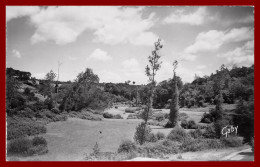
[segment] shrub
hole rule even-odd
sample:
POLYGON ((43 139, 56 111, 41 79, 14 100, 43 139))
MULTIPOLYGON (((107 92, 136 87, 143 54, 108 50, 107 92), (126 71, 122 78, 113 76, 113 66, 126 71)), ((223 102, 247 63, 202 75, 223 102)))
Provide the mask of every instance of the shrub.
POLYGON ((164 126, 166 122, 164 121, 161 122, 153 120, 150 120, 146 123, 149 125, 158 126, 162 126, 163 127, 164 126))
POLYGON ((52 108, 51 111, 52 112, 56 114, 60 114, 62 112, 60 110, 56 108, 52 108))
POLYGON ((103 115, 104 118, 113 118, 113 115, 107 112, 104 112, 103 115))
POLYGON ((136 147, 135 143, 130 140, 126 140, 122 141, 122 142, 119 147, 117 152, 119 153, 126 152, 128 153, 131 152, 135 151, 137 147, 136 147))
POLYGON ((32 145, 35 146, 40 145, 47 146, 47 142, 45 138, 37 136, 33 138, 32 141, 32 145))
POLYGON ((195 122, 194 120, 189 120, 188 123, 188 129, 197 129, 198 127, 195 122))
POLYGON ((21 117, 33 118, 35 115, 34 111, 27 107, 25 108, 24 109, 24 110, 19 111, 17 115, 19 115, 21 117))
POLYGON ((112 117, 115 119, 123 119, 123 117, 119 114, 117 114, 112 117))
POLYGON ((94 114, 90 112, 82 112, 84 111, 78 112, 72 111, 71 113, 70 111, 68 115, 71 117, 74 117, 82 119, 97 121, 101 121, 103 117, 104 116, 102 116, 98 114, 94 114))
POLYGON ((28 153, 26 154, 31 155, 37 155, 35 154, 40 155, 47 153, 48 151, 48 150, 47 146, 42 145, 38 145, 36 146, 31 147, 28 149, 28 153))
POLYGON ((134 140, 141 145, 148 141, 150 136, 151 130, 143 121, 142 123, 141 123, 136 127, 136 131, 134 136, 134 140))
POLYGON ((48 98, 44 101, 44 104, 50 111, 53 107, 54 109, 55 104, 54 106, 54 102, 52 98, 48 98))
POLYGON ((137 119, 137 116, 133 114, 129 114, 127 118, 128 119, 137 119))
POLYGON ((221 140, 226 147, 238 147, 243 145, 243 140, 241 138, 233 136, 229 136, 231 137, 226 137, 228 138, 225 137, 221 139, 221 140))
POLYGON ((26 138, 19 138, 21 139, 16 139, 9 142, 7 148, 7 154, 27 154, 28 151, 31 146, 32 148, 32 144, 30 140, 26 138))
POLYGON ((209 113, 207 113, 205 112, 202 117, 200 122, 203 123, 212 123, 213 122, 213 118, 211 114, 209 113))
POLYGON ((46 133, 46 127, 45 127, 42 125, 33 121, 28 121, 30 120, 24 121, 20 120, 16 120, 12 118, 7 121, 8 122, 7 127, 7 140, 15 139, 28 136, 37 135, 42 133, 46 133))
POLYGON ((172 143, 168 146, 163 145, 163 142, 157 142, 155 143, 147 143, 138 148, 138 153, 139 153, 143 156, 153 158, 164 158, 165 155, 174 154, 178 153, 179 151, 178 146, 172 143))
POLYGON ((155 115, 155 120, 159 121, 163 121, 165 119, 164 114, 160 113, 155 115))
POLYGON ((203 136, 203 132, 199 129, 197 129, 193 131, 189 131, 189 135, 193 138, 195 139, 200 138, 204 137, 203 136))
POLYGON ((150 134, 148 138, 147 142, 157 142, 158 140, 157 136, 155 135, 157 134, 151 133, 150 134))
POLYGON ((216 134, 215 129, 213 125, 209 125, 211 126, 206 127, 205 131, 203 133, 203 137, 206 138, 217 138, 218 136, 216 134))
POLYGON ((156 135, 157 139, 160 140, 165 139, 165 134, 161 132, 157 132, 156 135))
POLYGON ((182 143, 181 147, 180 147, 182 151, 186 152, 188 151, 192 151, 192 152, 204 150, 209 149, 219 149, 224 147, 223 143, 218 139, 192 139, 190 140, 186 140, 186 141, 182 143))
POLYGON ((168 134, 167 139, 174 141, 183 142, 186 140, 189 140, 190 138, 190 136, 181 128, 175 128, 168 134))
POLYGON ((188 121, 186 120, 182 120, 181 123, 181 127, 185 129, 188 129, 188 121))
POLYGON ((125 111, 127 113, 135 113, 135 111, 137 111, 141 110, 141 108, 135 107, 128 107, 130 108, 126 108, 125 111))
POLYGON ((164 113, 164 118, 167 119, 169 118, 169 113, 164 113))

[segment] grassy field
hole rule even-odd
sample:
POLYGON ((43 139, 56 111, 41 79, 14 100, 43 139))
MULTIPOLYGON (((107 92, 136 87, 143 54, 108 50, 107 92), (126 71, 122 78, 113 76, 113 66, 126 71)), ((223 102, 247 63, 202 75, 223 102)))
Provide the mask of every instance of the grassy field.
POLYGON ((51 161, 72 161, 83 160, 85 152, 89 154, 97 141, 102 152, 113 152, 117 150, 122 140, 127 139, 133 140, 136 125, 142 120, 125 120, 123 119, 119 120, 105 119, 102 121, 95 121, 83 120, 74 118, 70 118, 68 121, 51 123, 47 125, 47 133, 42 136, 47 139, 49 152, 44 155, 25 158, 20 158, 20 160, 28 160, 51 161))
MULTIPOLYGON (((47 133, 42 136, 47 139, 48 144, 48 148, 49 152, 45 155, 23 158, 20 157, 19 160, 28 160, 51 161, 72 161, 83 160, 85 156, 83 155, 86 153, 90 153, 96 142, 99 144, 100 151, 105 152, 116 152, 122 140, 128 139, 133 140, 134 135, 136 126, 143 120, 137 119, 126 119, 128 114, 124 112, 126 107, 122 106, 117 109, 113 108, 105 111, 114 114, 118 114, 122 115, 125 119, 105 119, 102 121, 96 121, 84 120, 73 118, 69 118, 68 121, 62 122, 55 122, 47 124, 47 133)), ((183 110, 183 109, 179 111, 188 114, 190 118, 194 120, 198 123, 205 110, 199 111, 198 109, 194 110, 183 110)), ((154 126, 150 126, 155 133, 159 131, 164 133, 166 136, 172 129, 166 129, 162 127, 154 126)), ((161 110, 156 112, 170 112, 166 109, 161 110)))

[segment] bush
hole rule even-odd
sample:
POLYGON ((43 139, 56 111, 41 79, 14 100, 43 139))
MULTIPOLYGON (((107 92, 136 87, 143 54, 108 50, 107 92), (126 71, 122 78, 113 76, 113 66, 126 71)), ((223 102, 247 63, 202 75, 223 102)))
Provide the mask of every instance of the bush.
POLYGON ((37 135, 42 133, 46 133, 46 127, 45 127, 42 125, 33 121, 25 120, 27 121, 20 120, 16 120, 13 118, 9 118, 7 122, 7 140, 15 139, 24 137, 28 136, 37 135))
POLYGON ((137 111, 141 110, 141 108, 135 107, 128 107, 130 108, 126 108, 125 111, 127 113, 135 113, 137 111))
POLYGON ((40 145, 47 146, 47 142, 45 138, 37 136, 33 138, 32 141, 32 145, 35 146, 40 145))
POLYGON ((103 115, 104 118, 113 118, 113 115, 107 112, 104 112, 103 115))
POLYGON ((39 145, 31 147, 28 149, 28 153, 26 154, 31 155, 40 155, 44 154, 48 152, 48 150, 47 146, 42 145, 39 145))
POLYGON ((119 153, 126 152, 127 153, 135 151, 137 148, 135 144, 135 143, 130 140, 126 140, 122 141, 122 142, 119 147, 117 152, 119 153))
POLYGON ((112 117, 115 119, 123 119, 123 117, 119 114, 117 114, 112 117))
POLYGON ((203 123, 212 123, 213 122, 213 118, 211 114, 209 113, 207 113, 205 112, 202 117, 200 122, 203 123))
POLYGON ((158 114, 157 114, 153 117, 156 117, 154 119, 158 121, 163 121, 165 119, 164 114, 160 113, 158 114))
POLYGON ((7 154, 18 154, 28 156, 28 155, 43 154, 48 152, 47 143, 47 141, 42 137, 36 137, 31 140, 26 138, 23 138, 17 139, 10 141, 7 147, 7 154))
POLYGON ((151 133, 151 129, 143 122, 141 123, 136 127, 136 131, 134 136, 134 140, 141 145, 148 141, 151 133))
POLYGON ((195 139, 200 138, 204 137, 203 136, 203 132, 199 129, 197 129, 193 131, 189 131, 189 135, 193 138, 195 139))
POLYGON ((47 108, 48 109, 50 110, 55 107, 54 102, 52 98, 47 98, 44 102, 44 104, 47 108))
POLYGON ((16 139, 9 142, 7 148, 7 154, 27 154, 30 147, 32 147, 32 144, 30 140, 26 138, 19 138, 21 139, 16 139))
POLYGON ((218 136, 216 134, 215 129, 213 125, 211 125, 207 127, 206 128, 202 135, 203 135, 204 138, 212 138, 210 139, 214 138, 217 138, 218 136))
POLYGON ((62 112, 60 110, 56 108, 52 108, 51 111, 52 112, 56 114, 60 114, 62 112))
POLYGON ((157 142, 158 140, 157 136, 155 135, 157 134, 151 133, 150 134, 148 138, 147 142, 157 142))
POLYGON ((142 146, 138 148, 138 153, 140 153, 142 157, 143 156, 151 158, 163 158, 167 155, 171 154, 175 154, 179 152, 178 146, 176 144, 172 143, 170 144, 172 145, 166 146, 162 143, 164 142, 157 142, 155 143, 147 143, 142 146))
POLYGON ((228 138, 225 137, 221 139, 222 143, 227 147, 238 147, 243 145, 243 140, 241 138, 233 136, 229 136, 231 137, 226 137, 228 138))
POLYGON ((193 139, 189 140, 186 140, 186 141, 182 143, 181 147, 180 147, 182 151, 186 152, 191 151, 193 152, 198 151, 210 149, 219 149, 224 147, 223 143, 218 139, 193 139))
POLYGON ((136 115, 132 114, 129 114, 127 118, 128 119, 138 119, 136 115))
POLYGON ((19 115, 21 117, 33 118, 35 115, 34 111, 27 107, 25 108, 23 108, 25 109, 20 111, 16 114, 19 115))
POLYGON ((181 127, 185 129, 188 129, 188 121, 186 120, 182 120, 181 123, 181 127))
POLYGON ((79 112, 71 111, 73 112, 69 112, 69 116, 72 117, 74 117, 82 119, 97 121, 101 121, 103 117, 104 116, 102 116, 98 114, 94 114, 90 112, 82 112, 84 111, 79 112))
POLYGON ((181 128, 175 128, 168 134, 167 139, 174 141, 177 141, 182 143, 183 142, 190 139, 191 137, 181 128))
POLYGON ((194 120, 189 120, 188 123, 188 129, 197 129, 198 127, 195 122, 194 120))
POLYGON ((161 132, 157 132, 156 135, 157 139, 160 140, 165 139, 165 134, 161 132))

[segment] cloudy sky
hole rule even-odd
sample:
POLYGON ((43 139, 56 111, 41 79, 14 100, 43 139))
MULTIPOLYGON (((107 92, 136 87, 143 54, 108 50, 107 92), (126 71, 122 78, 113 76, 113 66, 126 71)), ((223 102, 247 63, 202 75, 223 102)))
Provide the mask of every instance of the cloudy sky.
POLYGON ((219 69, 220 65, 224 64, 231 67, 234 63, 238 66, 251 66, 254 62, 254 7, 200 6, 144 7, 115 7, 111 6, 103 7, 75 6, 71 7, 65 6, 54 7, 18 6, 11 6, 6 8, 7 38, 7 52, 6 59, 7 67, 11 67, 19 70, 28 71, 37 78, 41 78, 52 69, 53 71, 57 72, 59 62, 63 63, 60 67, 60 80, 65 81, 70 80, 74 80, 79 72, 84 71, 85 68, 92 68, 94 73, 98 74, 101 82, 124 82, 128 80, 134 81, 138 84, 147 84, 148 78, 145 74, 145 67, 148 63, 148 57, 153 49, 155 41, 160 37, 163 42, 163 47, 160 52, 162 62, 162 66, 155 79, 159 82, 172 77, 172 63, 175 59, 179 61, 177 72, 184 82, 191 82, 196 74, 200 76, 209 75, 219 69))

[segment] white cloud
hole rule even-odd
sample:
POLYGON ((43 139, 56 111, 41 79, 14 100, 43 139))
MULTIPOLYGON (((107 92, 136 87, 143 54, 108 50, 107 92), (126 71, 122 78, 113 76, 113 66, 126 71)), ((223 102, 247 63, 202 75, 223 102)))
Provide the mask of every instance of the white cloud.
POLYGON ((194 61, 197 57, 197 55, 187 53, 183 53, 182 55, 181 53, 180 60, 183 61, 194 61))
POLYGON ((207 68, 207 65, 200 65, 196 66, 196 69, 201 69, 199 70, 207 68))
POLYGON ((77 57, 71 56, 69 54, 68 58, 69 60, 74 61, 78 59, 77 57))
POLYGON ((104 61, 112 60, 112 57, 108 55, 108 53, 98 48, 99 49, 94 50, 89 56, 88 58, 87 56, 87 61, 91 60, 95 60, 104 61))
POLYGON ((228 63, 232 64, 243 65, 250 65, 254 64, 254 40, 253 40, 245 43, 242 47, 238 47, 233 50, 232 50, 220 55, 218 55, 218 57, 222 57, 227 59, 228 63))
POLYGON ((14 56, 18 58, 21 58, 22 56, 20 52, 18 50, 14 49, 12 50, 13 56, 14 56))
POLYGON ((57 7, 48 7, 47 9, 43 9, 37 14, 32 16, 31 19, 32 23, 38 28, 32 38, 32 43, 51 40, 56 42, 56 44, 62 45, 76 41, 77 37, 81 34, 86 30, 94 32, 94 37, 93 41, 113 45, 121 43, 130 43, 136 45, 154 45, 150 41, 154 41, 157 39, 157 35, 150 31, 149 31, 154 24, 154 13, 150 14, 146 19, 142 19, 142 15, 144 8, 130 7, 97 6, 74 6, 70 7, 62 6, 57 7))
POLYGON ((6 9, 6 22, 7 22, 15 18, 26 16, 30 16, 35 14, 39 12, 40 10, 40 8, 36 6, 7 6, 6 9))
POLYGON ((224 43, 233 42, 237 42, 241 41, 250 40, 254 38, 254 29, 247 27, 244 27, 240 28, 235 28, 225 32, 223 31, 211 30, 207 32, 202 32, 198 34, 194 43, 186 48, 184 51, 186 53, 192 54, 205 51, 213 51, 219 49, 224 43))
POLYGON ((194 25, 200 25, 204 23, 207 15, 206 8, 204 7, 200 7, 193 13, 185 13, 185 11, 183 10, 177 10, 169 16, 164 19, 164 23, 180 23, 194 25))

